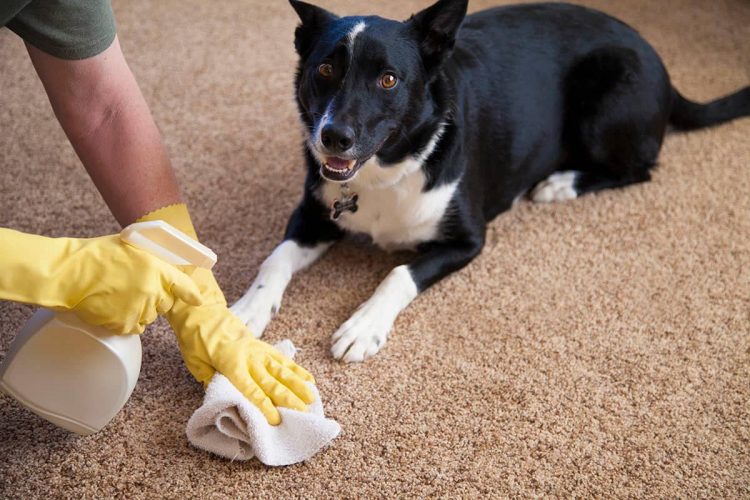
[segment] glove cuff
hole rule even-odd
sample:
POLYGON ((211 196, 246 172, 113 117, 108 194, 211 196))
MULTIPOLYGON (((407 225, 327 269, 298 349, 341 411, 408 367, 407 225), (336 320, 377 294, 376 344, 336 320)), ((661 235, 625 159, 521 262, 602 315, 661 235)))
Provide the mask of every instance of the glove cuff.
POLYGON ((199 241, 187 207, 184 203, 178 203, 163 207, 148 213, 136 220, 139 222, 161 220, 168 223, 197 241, 199 241))
MULTIPOLYGON (((160 208, 149 213, 139 218, 137 222, 161 220, 166 222, 198 241, 198 238, 187 207, 184 203, 177 203, 160 208)), ((203 269, 189 268, 186 266, 181 268, 191 276, 199 287, 205 303, 215 303, 226 305, 224 296, 213 275, 210 271, 203 269)))
POLYGON ((68 238, 53 238, 23 233, 9 229, 0 228, 0 260, 7 271, 0 273, 0 300, 7 300, 38 305, 55 309, 68 309, 75 305, 81 298, 71 291, 74 287, 72 283, 60 278, 69 258, 78 251, 85 240, 79 240, 68 238))

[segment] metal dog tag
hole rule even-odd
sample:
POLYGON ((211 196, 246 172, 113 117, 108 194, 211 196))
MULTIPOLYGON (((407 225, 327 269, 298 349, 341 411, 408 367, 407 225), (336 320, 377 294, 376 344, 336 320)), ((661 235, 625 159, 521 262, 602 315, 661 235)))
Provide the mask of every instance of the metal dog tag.
POLYGON ((332 220, 337 220, 345 212, 350 212, 355 213, 358 209, 358 195, 355 193, 351 193, 347 184, 343 184, 341 191, 342 199, 335 199, 332 205, 330 216, 332 220))

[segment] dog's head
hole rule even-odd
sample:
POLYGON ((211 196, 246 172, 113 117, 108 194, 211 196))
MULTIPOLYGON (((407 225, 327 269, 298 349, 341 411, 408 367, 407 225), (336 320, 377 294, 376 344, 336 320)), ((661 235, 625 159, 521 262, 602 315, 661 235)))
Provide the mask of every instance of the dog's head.
MULTIPOLYGON (((297 79, 297 99, 308 134, 308 147, 320 164, 320 174, 330 181, 343 182, 350 181, 370 158, 381 155, 404 139, 410 127, 416 126, 431 112, 429 86, 440 70, 440 66, 453 47, 457 31, 466 13, 468 0, 441 0, 402 23, 374 16, 362 17, 339 17, 319 7, 297 0, 289 0, 302 21, 295 31, 295 46, 300 58, 297 79)), ((380 164, 372 168, 388 168, 380 164)))

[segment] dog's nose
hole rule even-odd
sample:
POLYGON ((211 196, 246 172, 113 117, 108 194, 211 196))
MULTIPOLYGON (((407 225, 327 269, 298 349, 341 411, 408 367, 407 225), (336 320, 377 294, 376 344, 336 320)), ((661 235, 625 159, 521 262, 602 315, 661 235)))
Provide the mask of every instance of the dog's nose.
POLYGON ((344 125, 329 124, 325 126, 321 132, 321 140, 325 148, 334 153, 342 153, 352 148, 355 134, 352 127, 344 125))

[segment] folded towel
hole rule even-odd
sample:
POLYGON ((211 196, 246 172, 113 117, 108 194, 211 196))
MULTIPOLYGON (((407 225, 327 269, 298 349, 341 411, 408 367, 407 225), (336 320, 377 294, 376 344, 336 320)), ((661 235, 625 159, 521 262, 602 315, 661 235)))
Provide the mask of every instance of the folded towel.
MULTIPOLYGON (((325 418, 318 390, 311 384, 316 399, 308 408, 308 413, 278 407, 282 421, 278 426, 270 426, 260 411, 243 396, 225 376, 216 373, 209 384, 202 404, 189 419, 187 426, 187 438, 193 446, 232 460, 248 460, 255 456, 263 463, 270 466, 280 466, 294 464, 308 459, 330 443, 340 432, 340 426, 335 420, 325 418)), ((285 340, 274 346, 292 359, 296 351, 291 341, 285 340)))

